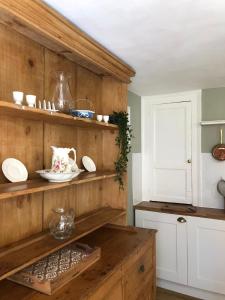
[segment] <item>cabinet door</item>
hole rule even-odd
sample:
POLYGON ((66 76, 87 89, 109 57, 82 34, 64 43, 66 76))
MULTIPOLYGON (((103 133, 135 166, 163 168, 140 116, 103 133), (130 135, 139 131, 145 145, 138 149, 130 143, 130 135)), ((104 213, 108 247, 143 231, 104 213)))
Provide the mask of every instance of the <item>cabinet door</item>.
POLYGON ((214 292, 225 294, 225 223, 224 221, 201 218, 189 217, 188 226, 188 251, 189 255, 188 264, 188 284, 194 287, 207 290, 214 292))
POLYGON ((122 280, 120 280, 116 282, 111 282, 109 279, 109 282, 107 282, 95 293, 90 297, 89 296, 88 300, 122 300, 124 299, 123 294, 123 289, 122 280))
POLYGON ((158 229, 156 236, 156 256, 157 278, 163 279, 183 284, 187 284, 187 223, 180 223, 177 219, 182 216, 169 214, 146 211, 136 210, 136 225, 137 227, 158 229))
POLYGON ((155 279, 154 258, 154 251, 155 243, 152 242, 145 245, 141 250, 134 254, 132 256, 123 268, 124 278, 124 300, 155 300, 155 279))

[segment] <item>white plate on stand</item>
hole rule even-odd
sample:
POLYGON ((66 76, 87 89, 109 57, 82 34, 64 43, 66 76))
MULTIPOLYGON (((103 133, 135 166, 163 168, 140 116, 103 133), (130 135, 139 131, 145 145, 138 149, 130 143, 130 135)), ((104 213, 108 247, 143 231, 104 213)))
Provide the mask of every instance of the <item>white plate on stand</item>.
POLYGON ((9 159, 5 159, 2 164, 2 169, 3 173, 8 180, 12 182, 19 182, 26 181, 28 177, 28 172, 24 164, 20 161, 16 159, 12 158, 7 158, 9 159))
POLYGON ((91 158, 87 156, 83 156, 82 158, 82 162, 85 168, 88 172, 95 172, 96 170, 96 166, 94 162, 91 158))

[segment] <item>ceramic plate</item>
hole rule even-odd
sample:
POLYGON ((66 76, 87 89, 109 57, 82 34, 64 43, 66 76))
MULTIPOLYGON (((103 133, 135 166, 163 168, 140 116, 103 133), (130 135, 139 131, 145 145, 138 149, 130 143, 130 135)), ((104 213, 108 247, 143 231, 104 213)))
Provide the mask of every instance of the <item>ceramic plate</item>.
POLYGON ((9 159, 4 160, 2 164, 2 170, 5 176, 9 181, 13 182, 17 182, 26 181, 28 177, 28 172, 24 164, 20 161, 16 159, 12 158, 7 158, 9 159))
POLYGON ((96 170, 96 166, 94 162, 91 158, 87 156, 83 156, 82 158, 82 162, 85 168, 88 172, 95 172, 96 170))

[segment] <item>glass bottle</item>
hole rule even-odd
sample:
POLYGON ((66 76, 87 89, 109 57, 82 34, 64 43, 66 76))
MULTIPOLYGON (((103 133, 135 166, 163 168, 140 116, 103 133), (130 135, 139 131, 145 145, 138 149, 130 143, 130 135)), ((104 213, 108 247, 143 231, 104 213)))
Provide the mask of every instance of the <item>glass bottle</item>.
POLYGON ((72 105, 73 101, 68 81, 70 77, 68 73, 67 76, 63 71, 59 71, 57 72, 56 73, 56 80, 57 80, 55 88, 53 95, 52 100, 55 104, 56 109, 64 113, 69 113, 69 110, 72 105))
POLYGON ((71 208, 67 210, 63 208, 55 208, 52 210, 53 214, 50 220, 49 225, 50 232, 54 237, 56 239, 63 240, 61 239, 66 239, 70 237, 75 227, 74 219, 75 215, 74 210, 71 208))

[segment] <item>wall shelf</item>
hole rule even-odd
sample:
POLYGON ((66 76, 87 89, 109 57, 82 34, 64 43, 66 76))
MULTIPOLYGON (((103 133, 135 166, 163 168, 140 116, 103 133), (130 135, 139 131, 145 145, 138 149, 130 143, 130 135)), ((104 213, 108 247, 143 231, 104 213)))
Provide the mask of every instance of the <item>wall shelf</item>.
POLYGON ((13 103, 5 101, 0 101, 0 115, 7 115, 15 117, 19 117, 27 119, 43 121, 51 123, 81 127, 88 128, 93 128, 110 130, 114 130, 118 129, 118 125, 108 123, 100 122, 95 120, 75 117, 66 114, 55 112, 50 112, 36 108, 31 108, 27 106, 23 106, 17 105, 13 103))
POLYGON ((123 210, 119 209, 114 209, 109 207, 105 207, 78 218, 75 223, 75 230, 73 234, 69 239, 62 241, 57 240, 52 237, 48 232, 43 232, 39 234, 13 244, 0 250, 0 279, 1 280, 21 270, 44 257, 60 249, 73 242, 90 233, 121 216, 125 215, 127 213, 123 210))
POLYGON ((70 182, 58 183, 51 183, 46 180, 41 179, 37 179, 29 180, 25 182, 11 183, 0 184, 0 200, 3 199, 34 193, 45 191, 58 189, 69 186, 73 185, 77 185, 85 183, 90 182, 106 179, 115 177, 116 176, 115 171, 99 171, 91 173, 86 172, 82 173, 77 177, 71 181, 70 182))
POLYGON ((225 120, 213 120, 211 121, 202 121, 199 123, 203 126, 212 125, 225 125, 225 120))

